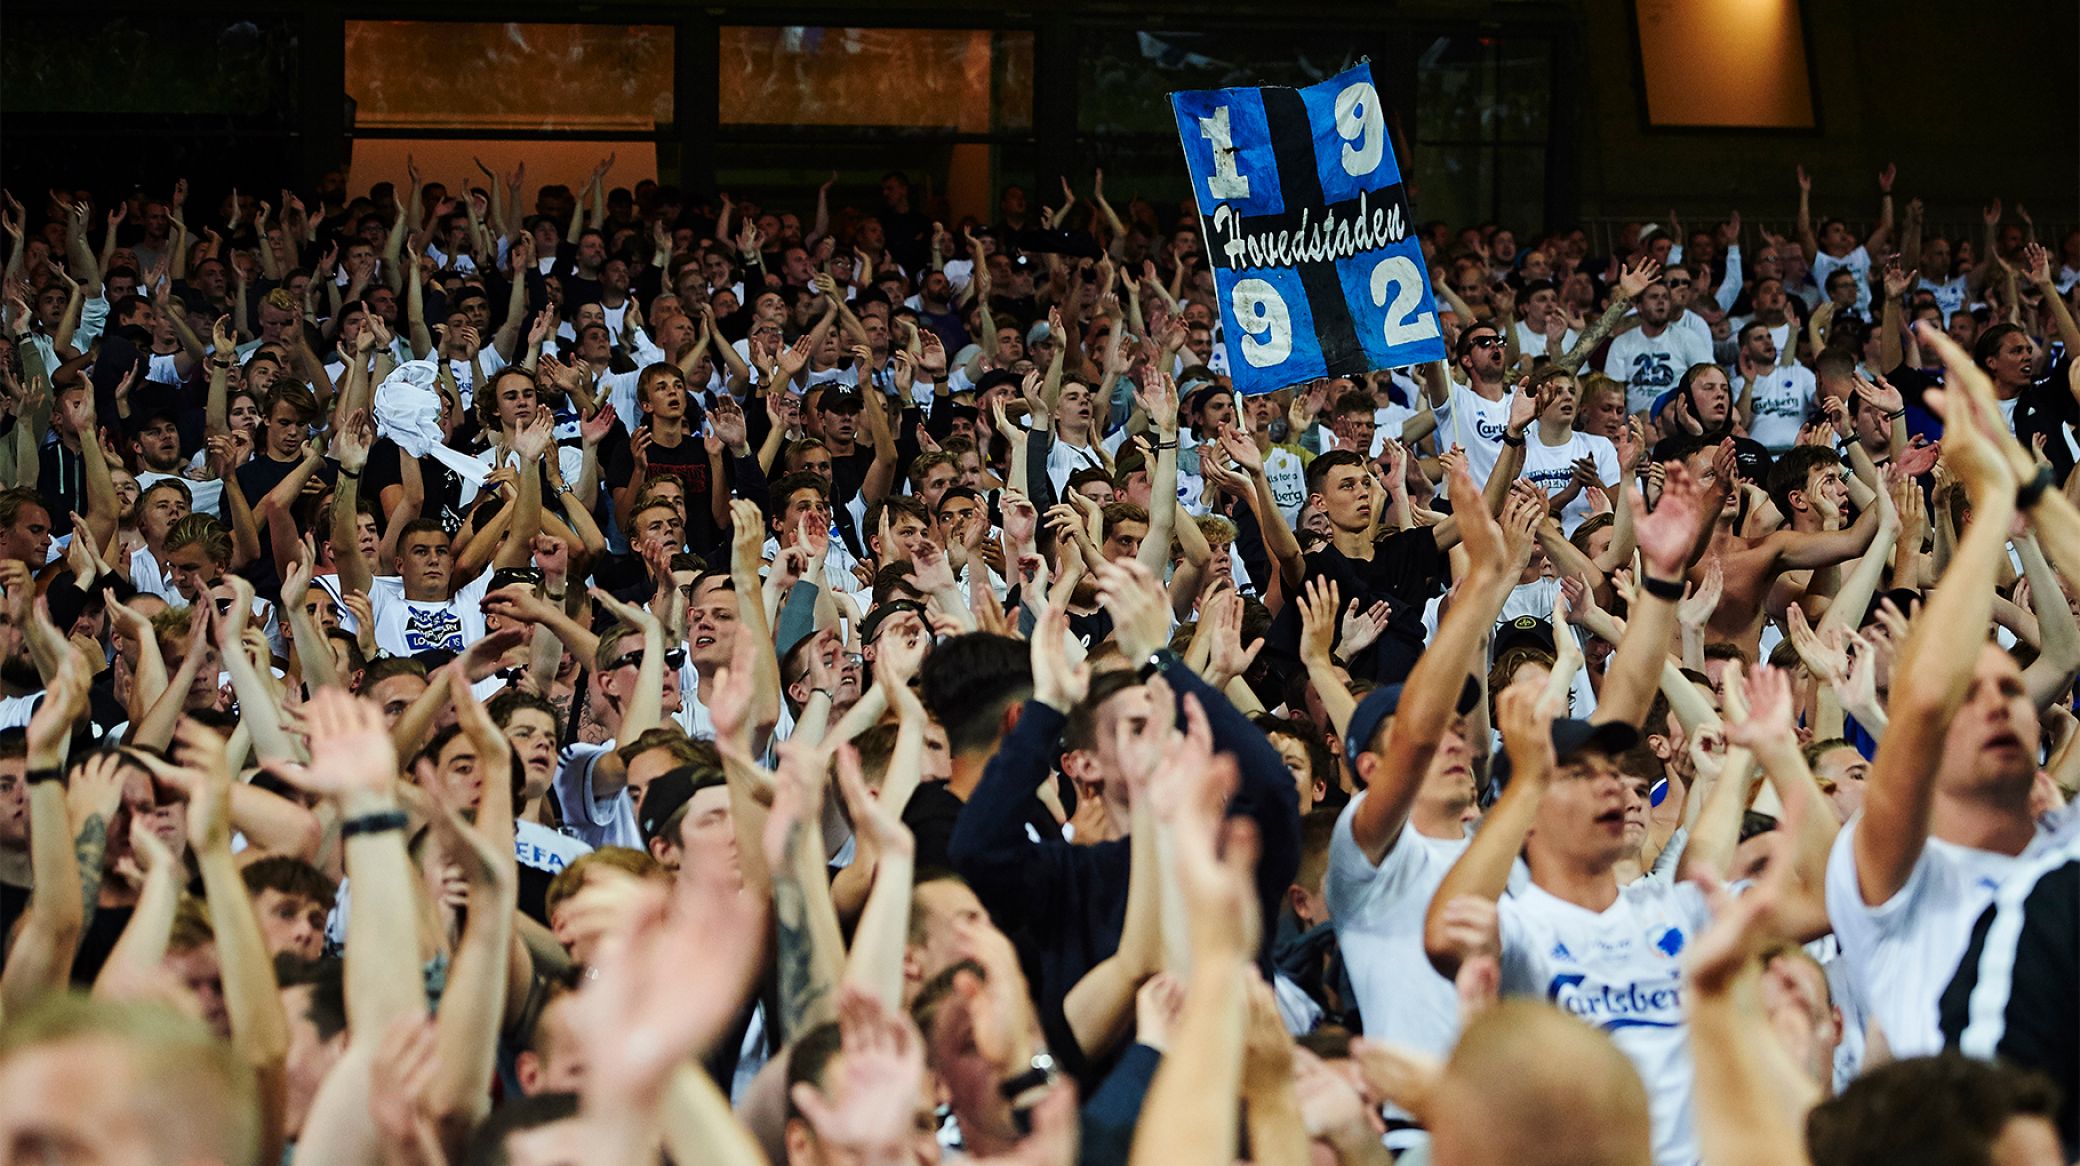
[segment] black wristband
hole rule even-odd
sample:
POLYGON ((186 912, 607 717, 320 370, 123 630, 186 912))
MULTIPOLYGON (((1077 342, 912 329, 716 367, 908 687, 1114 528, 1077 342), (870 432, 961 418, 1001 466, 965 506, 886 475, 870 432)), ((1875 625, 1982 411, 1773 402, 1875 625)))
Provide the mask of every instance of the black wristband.
POLYGON ((1179 448, 1179 442, 1175 438, 1167 442, 1158 441, 1154 443, 1153 447, 1157 450, 1173 450, 1179 448))
POLYGON ((362 476, 360 471, 347 470, 343 467, 338 471, 341 476, 358 481, 362 476))
POLYGON ((1505 431, 1500 440, 1503 445, 1513 448, 1523 448, 1526 444, 1526 439, 1524 435, 1520 434, 1513 438, 1505 431))
POLYGON ((1907 410, 1903 408, 1885 413, 1884 415, 1887 420, 1895 420, 1905 416, 1907 410))
POLYGON ((25 783, 31 785, 49 781, 60 781, 64 774, 64 766, 59 766, 32 768, 28 769, 25 776, 25 783))
POLYGON ((410 819, 403 810, 392 810, 372 813, 349 819, 341 824, 341 839, 351 838, 358 835, 371 834, 404 829, 410 819))
POLYGON ((1642 575, 1642 588, 1646 594, 1670 601, 1681 601, 1686 589, 1681 581, 1670 581, 1657 579, 1649 575, 1642 575))
POLYGON ((2018 511, 2027 511, 2033 508, 2055 484, 2055 476, 2053 468, 2049 465, 2039 465, 2033 478, 2019 487, 2016 496, 2016 503, 2018 511))

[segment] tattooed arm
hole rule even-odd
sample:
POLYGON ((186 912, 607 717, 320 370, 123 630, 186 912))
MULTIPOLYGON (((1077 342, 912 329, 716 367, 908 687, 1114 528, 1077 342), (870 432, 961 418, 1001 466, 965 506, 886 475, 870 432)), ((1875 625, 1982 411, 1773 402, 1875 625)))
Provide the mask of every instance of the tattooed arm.
POLYGON ((1569 351, 1555 360, 1554 364, 1572 371, 1578 370, 1615 329, 1632 307, 1634 301, 1659 276, 1659 265, 1650 260, 1643 260, 1638 266, 1625 268, 1605 310, 1581 335, 1569 351))
POLYGON ((826 856, 821 818, 830 755, 814 747, 783 745, 774 799, 765 840, 771 867, 782 1033, 790 1039, 819 1024, 837 1019, 837 987, 842 977, 844 948, 825 864, 826 856))

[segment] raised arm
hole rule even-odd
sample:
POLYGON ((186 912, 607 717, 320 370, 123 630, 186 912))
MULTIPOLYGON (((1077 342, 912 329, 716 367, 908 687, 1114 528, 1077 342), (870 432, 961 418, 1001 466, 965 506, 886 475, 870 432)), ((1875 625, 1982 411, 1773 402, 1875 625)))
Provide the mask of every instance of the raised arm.
MULTIPOLYGON (((186 795, 188 838, 208 903, 234 1048, 262 1079, 264 1096, 279 1098, 290 1033, 271 959, 231 845, 232 829, 230 803, 234 780, 221 736, 198 722, 187 719, 177 731, 177 765, 150 764, 154 774, 186 795)), ((280 1101, 262 1107, 268 1140, 278 1154, 282 1138, 280 1101)))
POLYGON ((308 767, 282 766, 275 769, 304 789, 334 799, 342 820, 345 870, 353 888, 353 910, 348 913, 344 994, 350 1027, 363 1033, 379 1032, 400 1017, 424 1015, 427 1005, 418 950, 416 869, 406 851, 406 817, 399 803, 397 756, 376 706, 339 689, 321 689, 304 705, 312 760, 308 767))
MULTIPOLYGON (((1468 507, 1461 519, 1461 538, 1470 566, 1429 647, 1419 658, 1403 685, 1401 699, 1381 750, 1360 754, 1356 765, 1369 790, 1351 819, 1354 839, 1371 863, 1383 859, 1401 832, 1431 759, 1449 725, 1467 677, 1468 662, 1476 657, 1480 643, 1489 632, 1515 578, 1506 569, 1507 552, 1501 528, 1483 507, 1468 507)), ((1474 485, 1462 466, 1453 468, 1452 485, 1464 498, 1475 495, 1474 485)))
POLYGON ((1797 241, 1809 265, 1818 256, 1819 248, 1811 217, 1810 204, 1811 181, 1802 164, 1796 170, 1799 194, 1795 225, 1797 241))
POLYGON ((1178 442, 1177 415, 1178 403, 1174 382, 1166 373, 1151 372, 1145 378, 1146 384, 1136 392, 1137 401, 1149 417, 1155 438, 1156 459, 1151 481, 1148 531, 1137 553, 1137 559, 1160 578, 1168 569, 1172 542, 1178 527, 1177 474, 1178 442))
POLYGON ((510 287, 506 313, 492 339, 491 346, 501 359, 513 363, 527 320, 527 279, 533 256, 533 235, 527 232, 510 250, 510 287))
POLYGON ((1643 258, 1636 264, 1622 268, 1619 282, 1604 312, 1583 331, 1572 348, 1555 360, 1554 364, 1571 371, 1577 371, 1604 341, 1608 339, 1631 309, 1633 301, 1660 276, 1660 264, 1653 259, 1643 258))
POLYGON ((2053 276, 2049 252, 2040 244, 2032 242, 2025 247, 2023 257, 2027 278, 2041 292, 2044 308, 2053 321, 2057 335, 2063 344, 2069 362, 2080 362, 2080 329, 2064 297, 2059 293, 2053 276))
MULTIPOLYGON (((437 1030, 438 1064, 428 1103, 434 1115, 466 1128, 481 1119, 487 1109, 506 1006, 514 922, 518 904, 518 875, 513 842, 512 784, 503 780, 485 780, 473 822, 465 823, 457 805, 440 803, 430 813, 435 834, 442 839, 450 861, 460 863, 469 886, 469 910, 440 999, 437 1030)), ((467 679, 459 671, 448 671, 446 679, 461 728, 477 753, 479 771, 502 778, 510 769, 511 746, 470 691, 467 679)))
POLYGON ((1680 464, 1670 463, 1659 505, 1649 514, 1635 492, 1625 495, 1634 512, 1634 527, 1646 570, 1625 632, 1610 663, 1592 720, 1599 723, 1620 722, 1638 726, 1644 721, 1656 690, 1676 620, 1675 609, 1699 527, 1709 522, 1711 497, 1680 464))
MULTIPOLYGON (((877 798, 867 790, 858 763, 857 750, 842 744, 836 754, 837 784, 862 847, 870 847, 874 854, 873 884, 857 923, 843 973, 843 982, 869 991, 892 1008, 902 1006, 904 952, 908 939, 916 843, 901 819, 902 804, 885 796, 877 798)), ((923 724, 912 718, 898 733, 915 733, 921 754, 923 724)), ((893 759, 886 778, 892 782, 899 772, 893 759)), ((905 750, 899 740, 898 755, 905 750)))
POLYGON ((1945 460, 1964 485, 1972 502, 1972 519, 1961 536, 1943 580, 1913 624, 1893 668, 1894 679, 1887 708, 1889 724, 1867 779, 1864 812, 1854 840, 1856 873, 1864 901, 1873 906, 1889 902, 1905 884, 1927 841, 1934 798, 1933 785, 1949 724, 1964 700, 1990 622, 1995 573, 2002 560, 2015 505, 2016 476, 1986 432, 1985 403, 1991 399, 1991 383, 1939 330, 1923 328, 1921 342, 1935 345, 1949 368, 1954 387, 1941 399, 1946 409, 1945 460))
POLYGON ((1445 977, 1454 977, 1467 948, 1458 923, 1466 909, 1455 901, 1467 896, 1491 905, 1506 891, 1510 874, 1557 765, 1551 733, 1552 722, 1561 714, 1562 706, 1539 681, 1526 676, 1497 695, 1498 719, 1511 766, 1509 783, 1464 852, 1452 866, 1432 898, 1424 922, 1424 948, 1433 966, 1445 977))
POLYGON ((8 1015, 16 1015, 39 998, 64 986, 86 924, 86 905, 99 890, 101 850, 96 849, 93 871, 81 869, 75 831, 104 840, 107 824, 121 798, 121 779, 110 763, 84 765, 73 781, 79 799, 94 801, 83 821, 74 823, 64 776, 69 744, 76 721, 85 712, 89 679, 87 660, 76 648, 70 648, 28 726, 27 789, 30 865, 34 881, 18 932, 11 940, 0 982, 0 1004, 8 1015))
MULTIPOLYGON (((373 585, 373 567, 363 555, 358 534, 358 491, 373 439, 373 421, 364 414, 349 418, 341 425, 335 437, 334 454, 340 465, 331 514, 333 554, 342 592, 371 593, 373 585)), ((398 521, 399 516, 393 515, 392 522, 398 521)))
POLYGON ((424 306, 423 277, 418 267, 418 254, 407 251, 409 269, 404 273, 407 333, 408 344, 414 359, 437 358, 434 339, 425 319, 424 306))

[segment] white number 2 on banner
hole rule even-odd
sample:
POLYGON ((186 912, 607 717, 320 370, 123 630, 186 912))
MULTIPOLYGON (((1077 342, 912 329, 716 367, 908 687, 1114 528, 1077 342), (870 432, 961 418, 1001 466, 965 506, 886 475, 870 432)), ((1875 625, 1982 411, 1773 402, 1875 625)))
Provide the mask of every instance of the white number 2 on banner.
POLYGON ((1400 255, 1387 255, 1374 267, 1370 282, 1371 297, 1375 306, 1385 308, 1384 337, 1390 347, 1437 337, 1441 332, 1434 312, 1417 310, 1424 275, 1410 258, 1400 255), (1394 294, 1390 305, 1388 296, 1390 287, 1394 294))
POLYGON ((1231 292, 1231 307, 1238 325, 1246 334, 1241 343, 1243 355, 1250 365, 1257 368, 1273 367, 1287 361, 1292 349, 1292 327, 1289 309, 1275 286, 1262 279, 1249 278, 1237 281, 1231 292))

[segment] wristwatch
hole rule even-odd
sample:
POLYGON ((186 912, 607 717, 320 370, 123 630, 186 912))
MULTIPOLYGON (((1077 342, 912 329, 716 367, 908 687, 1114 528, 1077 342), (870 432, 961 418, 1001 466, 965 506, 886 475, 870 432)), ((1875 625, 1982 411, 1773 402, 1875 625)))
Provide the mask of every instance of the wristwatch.
POLYGON ((1026 1092, 1049 1085, 1055 1078, 1056 1064, 1052 1056, 1043 1050, 1035 1052, 1030 1059, 1028 1069, 1002 1081, 998 1088, 1001 1097, 1008 1101, 1013 1101, 1026 1092))
POLYGON ((1170 666, 1181 662, 1179 657, 1166 647, 1157 649, 1148 656, 1138 671, 1138 678, 1144 682, 1157 673, 1164 671, 1170 666))

